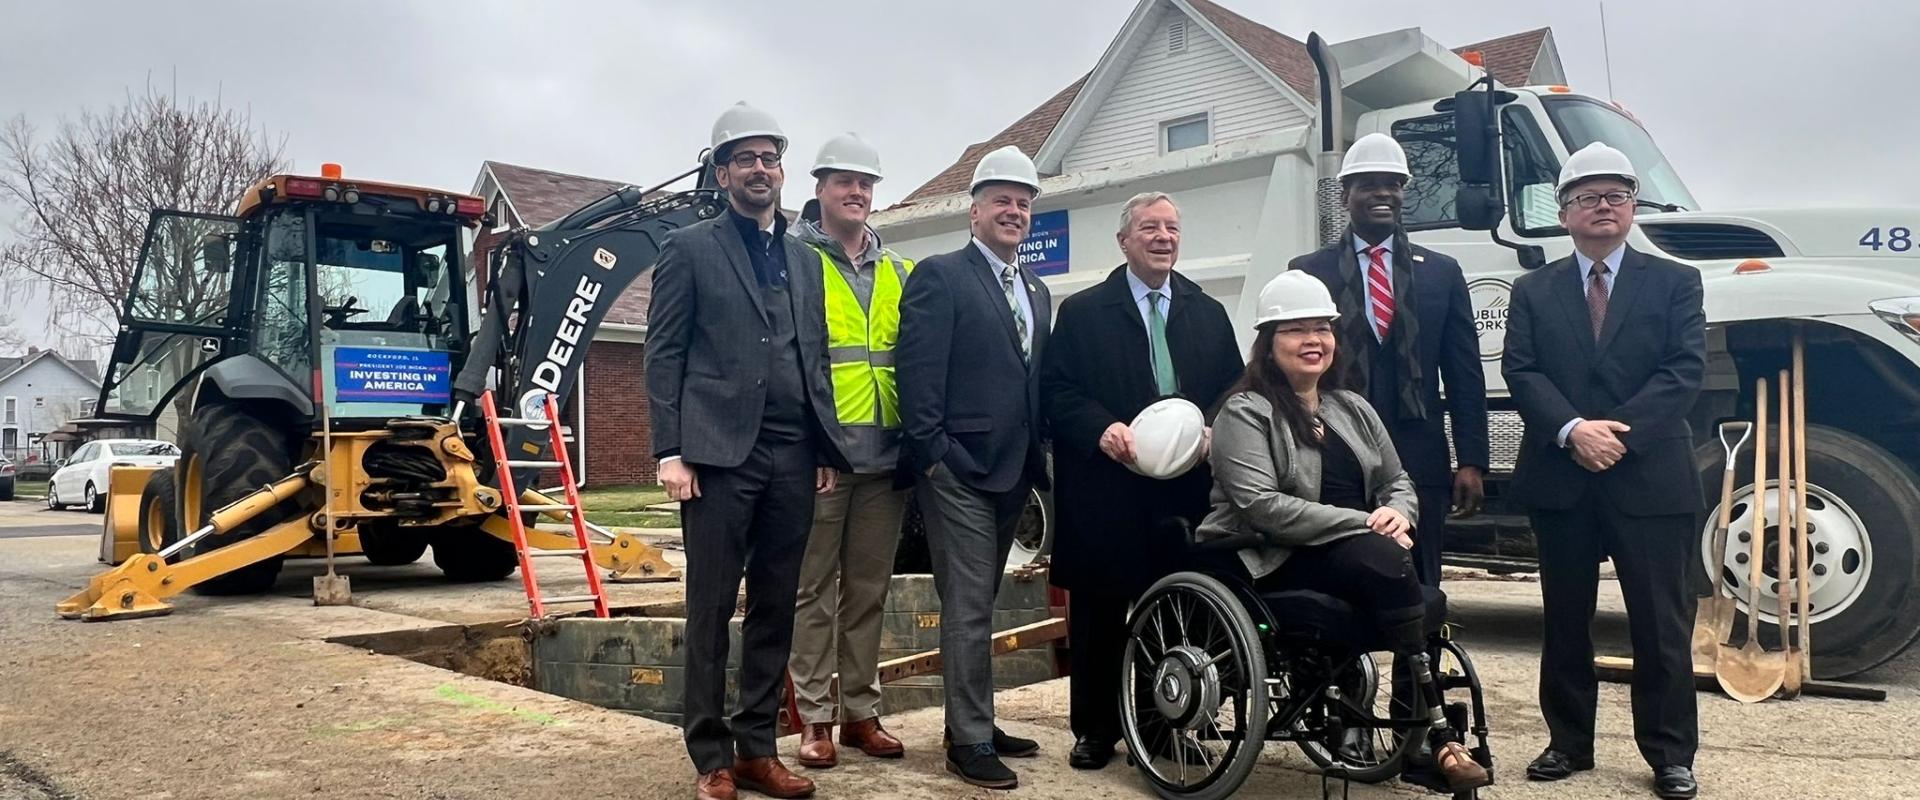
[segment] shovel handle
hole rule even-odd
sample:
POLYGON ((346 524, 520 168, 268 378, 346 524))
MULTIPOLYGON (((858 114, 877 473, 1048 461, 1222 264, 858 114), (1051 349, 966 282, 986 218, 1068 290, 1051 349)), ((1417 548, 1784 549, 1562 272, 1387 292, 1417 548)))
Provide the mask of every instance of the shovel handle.
POLYGON ((1763 575, 1765 508, 1767 489, 1767 435, 1769 394, 1767 379, 1763 377, 1756 380, 1755 449, 1753 484, 1753 508, 1749 546, 1749 577, 1747 597, 1747 630, 1749 642, 1757 643, 1759 586, 1763 575))

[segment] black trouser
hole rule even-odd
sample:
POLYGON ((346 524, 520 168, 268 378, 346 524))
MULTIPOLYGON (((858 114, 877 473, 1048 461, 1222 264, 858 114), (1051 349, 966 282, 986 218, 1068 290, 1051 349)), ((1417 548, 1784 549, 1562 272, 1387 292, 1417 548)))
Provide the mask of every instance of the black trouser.
POLYGON ((681 504, 685 530, 687 618, 684 669, 684 728, 688 752, 700 773, 732 767, 734 759, 775 756, 775 728, 785 669, 789 657, 798 579, 813 515, 815 476, 814 450, 808 443, 756 443, 744 464, 731 469, 696 466, 701 496, 681 504), (739 680, 739 709, 729 724, 725 711, 730 619, 734 614, 743 573, 747 589, 739 680))
POLYGON ((1127 618, 1131 598, 1121 598, 1095 591, 1070 591, 1068 599, 1069 624, 1068 639, 1072 659, 1070 688, 1070 727, 1076 737, 1089 737, 1101 742, 1116 743, 1122 738, 1120 707, 1122 679, 1121 665, 1129 637, 1127 618))
POLYGON ((1427 586, 1438 587, 1440 582, 1445 529, 1452 498, 1451 486, 1418 486, 1416 490, 1419 512, 1413 533, 1414 547, 1411 554, 1416 573, 1421 583, 1427 586))
MULTIPOLYGON (((1354 606, 1383 633, 1424 617, 1424 595, 1408 551, 1388 537, 1370 532, 1348 536, 1323 545, 1296 548, 1276 571, 1255 582, 1261 591, 1306 590, 1327 594, 1354 606)), ((1422 641, 1413 641, 1412 646, 1417 650, 1422 641)))
POLYGON ((1698 743, 1697 709, 1691 662, 1691 629, 1696 600, 1688 587, 1688 572, 1699 563, 1691 558, 1696 519, 1692 514, 1640 517, 1626 515, 1598 491, 1589 491, 1576 507, 1562 511, 1534 511, 1531 518, 1539 548, 1545 628, 1539 687, 1540 704, 1551 735, 1550 747, 1584 759, 1593 754, 1597 689, 1590 626, 1595 610, 1599 562, 1612 557, 1627 610, 1634 661, 1631 695, 1635 737, 1643 756, 1651 766, 1691 766, 1698 743))

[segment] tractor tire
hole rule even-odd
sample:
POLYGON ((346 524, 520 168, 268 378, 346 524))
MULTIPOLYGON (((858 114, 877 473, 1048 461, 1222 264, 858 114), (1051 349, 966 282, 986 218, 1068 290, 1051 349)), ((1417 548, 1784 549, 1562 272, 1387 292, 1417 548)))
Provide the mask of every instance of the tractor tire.
MULTIPOLYGON (((142 553, 155 554, 177 542, 182 534, 179 523, 175 467, 165 467, 153 473, 141 493, 138 529, 139 546, 142 553)), ((180 560, 177 553, 168 559, 170 563, 180 560)))
POLYGON ((361 551, 370 563, 377 566, 399 566, 411 564, 419 560, 426 552, 429 542, 426 531, 419 528, 405 528, 395 525, 380 525, 368 524, 361 526, 359 536, 361 551))
POLYGON ((514 544, 498 538, 475 526, 438 527, 429 534, 428 539, 432 546, 434 562, 449 580, 456 582, 486 582, 502 580, 512 574, 519 566, 519 559, 514 544))
MULTIPOLYGON (((1920 547, 1920 476, 1883 448, 1853 433, 1825 426, 1807 426, 1807 464, 1813 597, 1811 641, 1815 679, 1846 679, 1874 669, 1901 654, 1920 637, 1920 547)), ((1759 587, 1762 646, 1778 648, 1775 542, 1780 522, 1777 509, 1769 512, 1762 526, 1764 539, 1763 584, 1759 587)), ((1753 513, 1751 445, 1736 468, 1733 523, 1728 536, 1729 557, 1748 534, 1753 513)), ((1719 443, 1708 441, 1696 450, 1696 464, 1711 490, 1717 493, 1725 457, 1719 443)), ((1724 570, 1729 592, 1736 598, 1736 632, 1745 630, 1747 567, 1724 570)), ((1701 548, 1703 568, 1714 569, 1710 543, 1719 497, 1709 498, 1701 548)))
MULTIPOLYGON (((294 437, 236 404, 222 402, 195 408, 184 438, 180 463, 185 466, 199 459, 203 495, 199 500, 200 511, 205 516, 263 487, 287 477, 294 470, 294 437)), ((202 582, 194 587, 196 593, 207 595, 257 594, 271 590, 281 569, 283 558, 276 556, 202 582)), ((286 502, 253 518, 227 534, 209 536, 193 547, 197 556, 263 533, 299 513, 299 509, 286 502)), ((192 520, 189 524, 198 528, 205 520, 192 520)))

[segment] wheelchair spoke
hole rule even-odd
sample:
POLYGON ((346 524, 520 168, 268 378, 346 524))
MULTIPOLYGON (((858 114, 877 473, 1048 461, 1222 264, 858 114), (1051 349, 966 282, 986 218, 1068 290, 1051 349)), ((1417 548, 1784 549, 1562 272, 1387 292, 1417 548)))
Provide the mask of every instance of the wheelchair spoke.
POLYGON ((1180 643, 1184 645, 1191 645, 1191 641, 1186 626, 1186 618, 1188 614, 1187 610, 1179 608, 1177 601, 1175 607, 1175 624, 1180 636, 1180 643))

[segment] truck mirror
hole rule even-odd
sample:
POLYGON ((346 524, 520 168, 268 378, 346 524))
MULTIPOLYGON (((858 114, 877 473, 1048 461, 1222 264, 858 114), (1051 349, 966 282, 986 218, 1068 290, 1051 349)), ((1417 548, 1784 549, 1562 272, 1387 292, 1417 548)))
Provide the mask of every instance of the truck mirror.
POLYGON ((216 274, 223 274, 228 272, 230 268, 230 242, 226 237, 219 234, 208 234, 201 239, 201 259, 207 271, 216 274))
POLYGON ((1456 207, 1462 228, 1469 230, 1493 230, 1504 217, 1505 208, 1501 190, 1497 112, 1494 95, 1489 91, 1467 90, 1456 94, 1454 98, 1456 160, 1459 174, 1459 182, 1456 192, 1456 207))

